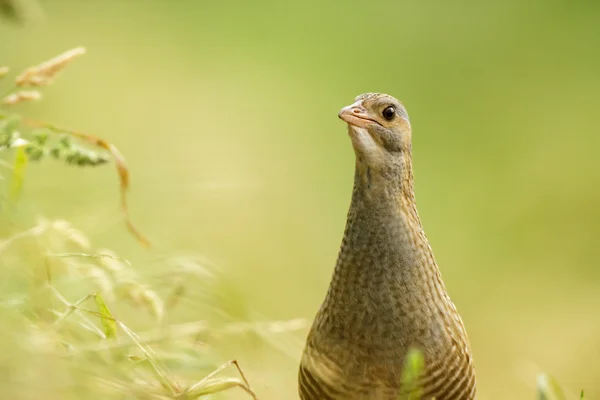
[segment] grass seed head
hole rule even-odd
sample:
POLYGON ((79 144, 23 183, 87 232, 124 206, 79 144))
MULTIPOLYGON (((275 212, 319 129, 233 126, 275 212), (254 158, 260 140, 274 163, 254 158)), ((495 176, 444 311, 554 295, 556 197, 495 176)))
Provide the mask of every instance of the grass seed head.
POLYGON ((86 50, 82 47, 78 47, 67 51, 51 59, 36 66, 29 67, 16 78, 16 82, 17 86, 44 86, 50 84, 57 73, 63 69, 69 63, 79 56, 85 54, 86 50))
POLYGON ((1 100, 0 104, 7 105, 13 105, 24 102, 29 101, 35 101, 39 100, 42 96, 40 92, 35 90, 31 91, 27 91, 19 91, 8 95, 1 100))

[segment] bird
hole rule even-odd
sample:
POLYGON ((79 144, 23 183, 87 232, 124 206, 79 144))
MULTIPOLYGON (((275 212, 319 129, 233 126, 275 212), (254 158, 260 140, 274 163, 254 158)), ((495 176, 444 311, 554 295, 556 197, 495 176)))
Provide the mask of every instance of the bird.
POLYGON ((424 366, 416 382, 422 400, 473 400, 476 395, 475 371, 471 348, 463 322, 448 294, 418 214, 415 201, 412 163, 411 124, 405 107, 394 96, 378 93, 366 93, 356 97, 354 103, 341 109, 338 115, 346 124, 355 155, 354 183, 346 225, 337 260, 327 293, 308 333, 298 372, 299 395, 302 400, 399 400, 411 394, 400 384, 406 357, 411 349, 417 349, 423 357, 424 366))

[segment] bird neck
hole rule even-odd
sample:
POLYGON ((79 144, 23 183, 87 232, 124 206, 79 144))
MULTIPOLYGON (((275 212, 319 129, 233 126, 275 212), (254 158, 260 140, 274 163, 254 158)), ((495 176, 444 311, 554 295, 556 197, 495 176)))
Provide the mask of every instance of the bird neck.
POLYGON ((405 152, 393 159, 389 160, 381 165, 372 165, 363 158, 360 154, 356 156, 354 187, 352 201, 353 206, 363 203, 374 205, 370 202, 378 203, 382 201, 386 203, 389 201, 389 206, 395 208, 404 204, 409 207, 416 210, 414 195, 414 190, 411 152, 405 152))
POLYGON ((375 168, 365 163, 357 156, 354 186, 344 237, 328 295, 330 302, 348 302, 366 295, 369 300, 371 308, 388 307, 391 301, 401 303, 399 313, 411 309, 410 299, 428 297, 431 302, 445 295, 445 290, 430 247, 421 225, 414 199, 412 167, 410 153, 406 153, 395 159, 393 163, 387 163, 385 168, 375 168))

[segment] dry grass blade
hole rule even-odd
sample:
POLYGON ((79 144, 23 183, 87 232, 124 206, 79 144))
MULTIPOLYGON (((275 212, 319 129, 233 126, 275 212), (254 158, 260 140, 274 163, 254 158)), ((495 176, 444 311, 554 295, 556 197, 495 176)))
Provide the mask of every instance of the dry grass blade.
POLYGON ((168 376, 169 374, 167 368, 162 364, 157 356, 151 348, 146 344, 141 342, 136 334, 120 321, 116 321, 119 326, 130 338, 145 356, 148 361, 154 370, 161 383, 165 388, 169 389, 172 394, 176 395, 179 391, 177 386, 168 376))
POLYGON ((257 399, 256 395, 242 382, 239 379, 226 377, 228 378, 219 378, 208 380, 201 386, 192 391, 186 393, 178 398, 193 399, 208 395, 214 394, 237 387, 239 387, 255 399, 257 399))
POLYGON ((145 356, 147 360, 155 372, 162 386, 168 389, 172 395, 177 395, 180 391, 174 381, 168 377, 169 373, 167 369, 154 352, 147 344, 140 342, 138 335, 120 321, 114 318, 104 303, 101 297, 96 294, 89 294, 74 304, 70 304, 67 300, 62 297, 58 291, 51 286, 57 296, 68 308, 67 312, 60 318, 60 322, 70 315, 76 310, 99 317, 103 321, 109 321, 108 325, 103 324, 105 331, 105 338, 116 337, 116 326, 119 326, 135 344, 145 356), (79 307, 79 305, 93 296, 100 311, 100 312, 79 307))
MULTIPOLYGON (((67 301, 53 285, 47 285, 54 294, 58 300, 66 306, 67 306, 67 310, 63 313, 59 314, 59 318, 52 324, 56 327, 59 327, 63 322, 77 310, 82 310, 78 307, 93 296, 93 294, 89 294, 80 299, 76 302, 72 304, 67 301)), ((81 315, 82 323, 79 325, 92 332, 102 339, 107 338, 103 331, 99 330, 85 315, 81 315)))
POLYGON ((13 244, 19 240, 25 238, 30 237, 34 237, 43 234, 46 227, 38 225, 25 231, 15 234, 11 236, 0 242, 0 253, 13 244))
POLYGON ((58 326, 76 310, 78 306, 90 298, 93 294, 89 294, 80 299, 76 302, 72 304, 67 301, 53 285, 49 285, 49 288, 53 291, 55 295, 63 304, 67 306, 67 310, 62 314, 60 316, 54 323, 55 326, 58 326))
POLYGON ((3 67, 0 67, 0 78, 2 78, 8 74, 10 70, 9 67, 5 66, 1 66, 3 67))
POLYGON ((108 258, 109 259, 122 262, 128 266, 131 266, 131 262, 124 258, 115 256, 110 254, 101 253, 97 254, 83 253, 49 253, 45 256, 52 257, 63 258, 78 257, 98 259, 108 258))
POLYGON ((250 395, 254 400, 258 400, 258 398, 252 390, 248 381, 243 371, 236 360, 232 360, 218 368, 201 380, 187 389, 183 394, 178 397, 183 398, 196 398, 208 394, 212 394, 235 387, 240 387, 250 395), (235 366, 242 379, 242 381, 232 378, 226 378, 214 379, 214 376, 232 365, 235 366))
POLYGON ((115 163, 119 177, 121 197, 121 209, 126 225, 130 231, 143 246, 147 247, 151 247, 150 243, 135 226, 131 220, 129 213, 126 194, 130 183, 129 172, 124 158, 118 149, 112 144, 98 137, 82 132, 65 129, 57 127, 51 124, 28 119, 24 121, 29 126, 48 129, 53 132, 61 134, 64 133, 83 140, 94 146, 104 149, 110 153, 115 163))

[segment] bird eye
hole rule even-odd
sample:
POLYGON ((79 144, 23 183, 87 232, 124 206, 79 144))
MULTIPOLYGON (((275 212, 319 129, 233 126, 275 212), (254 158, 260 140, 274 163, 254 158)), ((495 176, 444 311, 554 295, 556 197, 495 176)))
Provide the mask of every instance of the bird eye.
POLYGON ((391 106, 389 106, 385 108, 382 113, 383 116, 386 120, 391 121, 394 117, 396 112, 395 107, 391 106))

